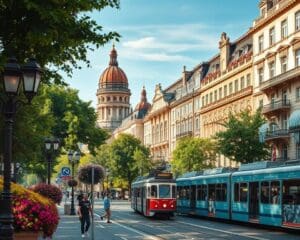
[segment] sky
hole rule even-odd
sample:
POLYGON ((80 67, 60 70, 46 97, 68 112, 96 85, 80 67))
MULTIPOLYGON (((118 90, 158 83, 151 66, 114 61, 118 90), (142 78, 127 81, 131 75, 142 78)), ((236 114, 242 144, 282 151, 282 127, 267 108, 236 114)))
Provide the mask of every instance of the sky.
MULTIPOLYGON (((114 43, 118 54, 118 64, 126 73, 131 91, 131 102, 133 109, 139 101, 141 90, 144 85, 147 92, 148 100, 151 104, 156 84, 161 83, 163 90, 181 77, 184 64, 189 71, 203 61, 207 61, 219 53, 218 44, 222 32, 226 32, 231 41, 235 41, 251 27, 254 19, 258 17, 259 11, 258 6, 259 0, 120 0, 120 9, 106 8, 99 12, 90 13, 94 20, 103 27, 103 32, 116 31, 121 35, 120 41, 114 43)), ((91 62, 91 69, 82 64, 82 70, 75 70, 71 79, 66 77, 66 80, 72 88, 78 89, 80 98, 86 101, 92 101, 92 106, 96 107, 96 93, 100 76, 109 63, 109 55, 113 42, 111 42, 102 47, 88 54, 88 58, 91 62)))

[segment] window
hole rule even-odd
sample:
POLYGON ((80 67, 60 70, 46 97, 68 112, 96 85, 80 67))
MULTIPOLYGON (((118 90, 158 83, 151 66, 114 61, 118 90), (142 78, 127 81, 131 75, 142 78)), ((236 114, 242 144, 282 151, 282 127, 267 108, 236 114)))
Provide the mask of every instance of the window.
POLYGON ((217 101, 217 90, 215 90, 214 93, 214 101, 217 101))
POLYGON ((171 190, 170 185, 159 185, 159 198, 171 198, 171 190))
POLYGON ((262 83, 264 79, 264 69, 263 68, 259 68, 258 71, 258 75, 259 83, 262 83))
POLYGON ((275 76, 275 62, 273 61, 269 63, 269 78, 271 78, 275 76))
POLYGON ((234 81, 236 82, 233 84, 235 84, 234 91, 237 92, 238 92, 239 88, 238 79, 234 81))
POLYGON ((167 129, 168 131, 168 125, 167 121, 165 121, 164 126, 164 138, 165 140, 169 138, 167 136, 168 134, 167 129))
POLYGON ((262 108, 263 106, 263 99, 259 100, 259 107, 262 108))
POLYGON ((203 95, 202 100, 202 108, 205 104, 205 99, 203 95))
MULTIPOLYGON (((287 206, 292 209, 296 209, 295 207, 300 204, 300 179, 292 179, 294 180, 289 180, 283 181, 283 190, 282 188, 283 195, 282 197, 283 205, 295 205, 293 206, 287 206)), ((288 213, 289 212, 284 212, 286 213, 282 215, 287 215, 288 213)), ((286 211, 285 209, 284 207, 284 211, 286 211)), ((294 211, 295 213, 295 210, 294 211)))
POLYGON ((152 185, 151 188, 150 193, 150 197, 155 198, 157 198, 157 186, 156 185, 152 185))
POLYGON ((248 73, 246 79, 247 77, 247 87, 251 85, 251 75, 249 74, 248 73))
POLYGON ((195 126, 196 130, 199 130, 199 119, 197 117, 196 121, 195 125, 197 126, 195 126))
POLYGON ((207 185, 198 185, 197 188, 197 200, 200 201, 207 201, 207 185))
POLYGON ((263 50, 263 46, 264 48, 263 43, 264 40, 263 35, 261 35, 260 37, 259 35, 258 42, 258 48, 259 52, 262 52, 263 50))
POLYGON ((300 49, 297 49, 295 52, 295 65, 296 67, 300 66, 300 49))
POLYGON ((300 87, 297 87, 296 90, 296 101, 300 101, 300 87))
POLYGON ((283 114, 282 117, 282 129, 288 129, 288 119, 287 114, 283 114))
POLYGON ((228 96, 227 95, 227 85, 225 85, 224 88, 224 97, 228 96))
POLYGON ((204 97, 206 97, 206 101, 205 105, 209 104, 208 103, 208 94, 204 97))
POLYGON ((295 29, 296 31, 300 29, 300 11, 298 11, 297 13, 296 11, 295 18, 295 29))
POLYGON ((261 182, 261 203, 268 204, 270 203, 270 189, 269 182, 261 182))
POLYGON ((247 202, 247 200, 248 188, 247 183, 235 183, 234 186, 234 201, 237 202, 247 202))
POLYGON ((288 29, 287 20, 285 20, 281 22, 281 39, 283 39, 287 37, 288 35, 288 29))
POLYGON ((227 191, 227 184, 223 183, 225 184, 216 184, 216 201, 226 201, 227 191))
POLYGON ((281 73, 285 73, 287 70, 287 58, 288 57, 284 56, 282 57, 281 58, 281 73))
POLYGON ((240 82, 240 87, 242 90, 245 86, 245 84, 244 77, 241 77, 240 82))
POLYGON ((230 83, 229 84, 229 95, 232 94, 233 89, 231 88, 233 88, 232 84, 233 86, 232 82, 230 83))
POLYGON ((219 99, 223 98, 222 97, 222 88, 223 87, 219 88, 219 99))
POLYGON ((269 45, 272 46, 275 42, 275 29, 276 28, 272 27, 269 32, 269 45))
POLYGON ((271 204, 280 204, 280 182, 278 181, 272 181, 271 184, 271 204))
POLYGON ((212 103, 213 99, 213 93, 211 91, 210 96, 209 103, 212 103))

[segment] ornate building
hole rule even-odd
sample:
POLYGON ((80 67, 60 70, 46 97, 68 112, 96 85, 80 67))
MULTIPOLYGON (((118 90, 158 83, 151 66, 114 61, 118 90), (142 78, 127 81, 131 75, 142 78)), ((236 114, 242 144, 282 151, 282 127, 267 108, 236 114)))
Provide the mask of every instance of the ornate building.
POLYGON ((271 160, 285 160, 300 159, 300 60, 300 5, 298 0, 262 0, 259 5, 260 11, 260 15, 254 22, 251 31, 253 35, 254 53, 253 71, 254 73, 254 86, 255 108, 262 107, 262 112, 268 121, 260 129, 260 136, 261 140, 269 144, 272 153, 271 160))
POLYGON ((123 119, 124 119, 129 115, 130 103, 130 97, 131 93, 128 87, 128 81, 126 75, 122 69, 118 66, 117 53, 114 44, 110 54, 110 60, 109 65, 100 76, 97 93, 98 104, 97 105, 97 115, 98 117, 97 122, 98 126, 111 132, 121 125, 123 119))
POLYGON ((114 130, 112 137, 114 138, 118 137, 119 134, 123 133, 130 134, 141 140, 142 143, 144 143, 144 125, 143 120, 146 115, 150 109, 151 108, 151 104, 147 101, 147 94, 145 88, 143 87, 141 94, 141 98, 139 103, 136 106, 134 110, 128 117, 123 120, 121 126, 114 130))

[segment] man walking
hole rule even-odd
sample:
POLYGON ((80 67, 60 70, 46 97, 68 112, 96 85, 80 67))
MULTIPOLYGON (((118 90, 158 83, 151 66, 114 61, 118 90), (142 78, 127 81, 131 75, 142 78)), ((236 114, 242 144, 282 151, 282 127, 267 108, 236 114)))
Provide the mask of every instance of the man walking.
POLYGON ((88 237, 88 231, 90 224, 90 214, 92 213, 91 208, 91 204, 89 200, 88 199, 87 194, 83 194, 83 198, 82 201, 79 202, 79 207, 78 212, 81 224, 81 230, 82 238, 87 237, 88 237))
POLYGON ((110 196, 108 192, 105 195, 104 201, 104 205, 105 215, 100 217, 102 221, 105 216, 107 219, 107 223, 111 223, 110 219, 111 215, 110 204, 110 196))

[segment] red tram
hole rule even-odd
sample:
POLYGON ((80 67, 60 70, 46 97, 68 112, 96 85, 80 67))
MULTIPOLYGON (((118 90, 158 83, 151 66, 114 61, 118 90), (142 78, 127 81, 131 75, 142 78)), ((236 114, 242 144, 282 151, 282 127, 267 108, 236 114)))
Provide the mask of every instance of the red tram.
POLYGON ((145 216, 165 215, 169 216, 173 216, 176 209, 176 183, 173 178, 171 173, 162 172, 158 172, 151 175, 144 177, 139 177, 132 183, 131 190, 131 206, 136 212, 140 212, 145 216))

